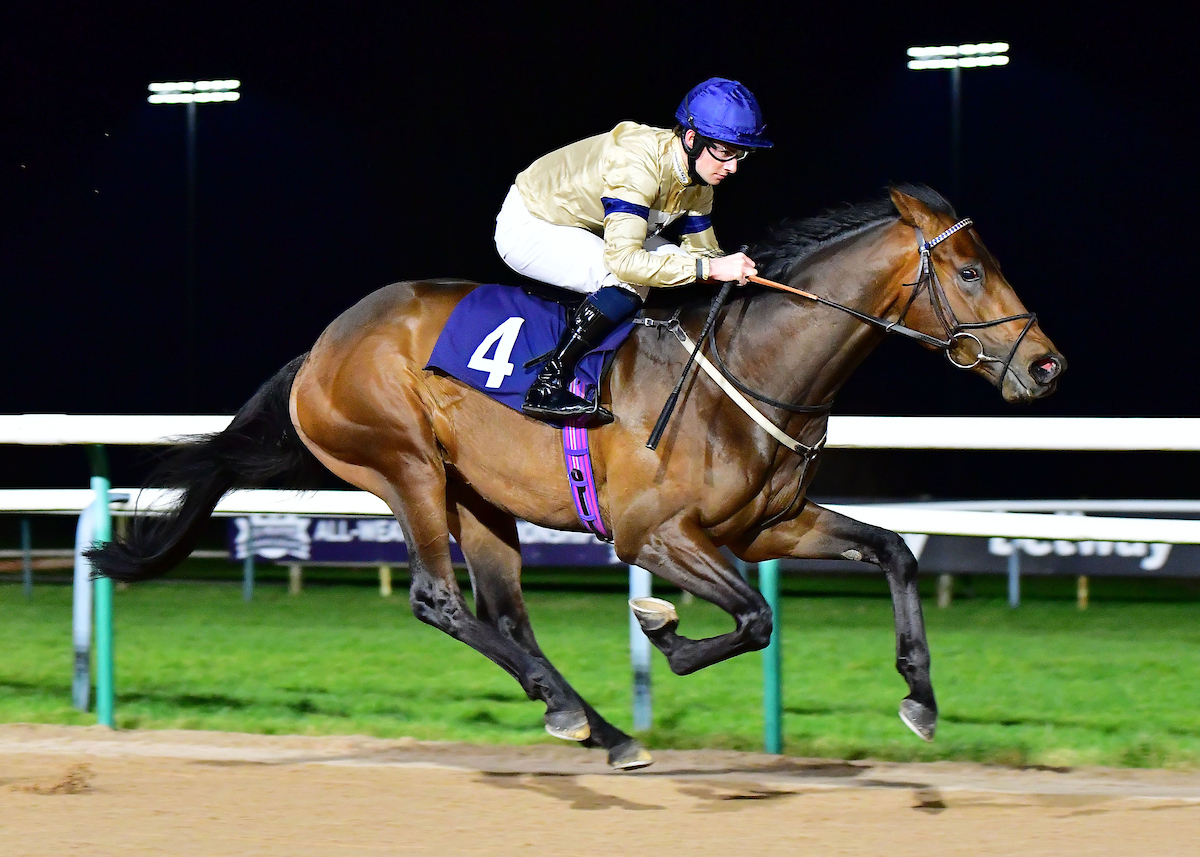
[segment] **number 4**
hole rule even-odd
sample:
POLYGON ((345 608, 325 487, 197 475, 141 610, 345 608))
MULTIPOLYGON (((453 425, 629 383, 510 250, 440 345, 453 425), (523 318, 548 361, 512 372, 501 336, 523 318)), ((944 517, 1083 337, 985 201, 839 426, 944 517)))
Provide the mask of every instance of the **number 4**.
POLYGON ((467 368, 489 373, 484 385, 491 389, 499 388, 503 382, 504 378, 512 374, 514 367, 509 359, 519 331, 525 319, 521 317, 510 317, 487 335, 475 350, 467 364, 467 368), (485 356, 494 343, 494 355, 490 358, 485 356))

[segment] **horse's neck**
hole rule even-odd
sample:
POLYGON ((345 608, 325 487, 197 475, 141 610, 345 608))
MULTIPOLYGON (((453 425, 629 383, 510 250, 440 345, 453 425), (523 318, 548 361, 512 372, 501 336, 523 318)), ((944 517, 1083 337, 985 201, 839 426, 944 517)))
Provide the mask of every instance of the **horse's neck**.
MULTIPOLYGON (((859 364, 882 339, 880 332, 846 313, 783 292, 769 292, 731 310, 731 318, 739 322, 730 340, 731 370, 753 388, 774 399, 798 405, 829 402, 859 364)), ((904 279, 903 265, 911 261, 911 229, 898 223, 880 225, 822 250, 788 281, 791 285, 878 317, 897 317, 902 309, 900 284, 904 279)))

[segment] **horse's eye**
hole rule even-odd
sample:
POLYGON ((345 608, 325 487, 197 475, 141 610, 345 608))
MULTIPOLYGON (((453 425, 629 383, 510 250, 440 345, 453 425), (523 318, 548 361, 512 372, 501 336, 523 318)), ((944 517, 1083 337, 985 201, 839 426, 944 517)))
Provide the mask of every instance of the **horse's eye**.
POLYGON ((963 268, 960 274, 964 281, 971 282, 978 281, 981 277, 979 269, 973 266, 963 268))

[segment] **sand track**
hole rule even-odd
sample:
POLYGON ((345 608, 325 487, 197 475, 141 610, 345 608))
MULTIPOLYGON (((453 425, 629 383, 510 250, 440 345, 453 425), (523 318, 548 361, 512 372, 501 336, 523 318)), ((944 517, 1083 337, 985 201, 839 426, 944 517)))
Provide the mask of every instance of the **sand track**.
POLYGON ((95 855, 610 854, 649 849, 678 854, 1062 855, 1200 855, 1200 773, 1113 769, 1017 770, 958 763, 902 764, 799 759, 720 751, 656 751, 656 765, 637 773, 611 774, 602 753, 565 745, 498 747, 345 737, 265 736, 207 732, 133 731, 14 724, 0 727, 0 855, 95 855))

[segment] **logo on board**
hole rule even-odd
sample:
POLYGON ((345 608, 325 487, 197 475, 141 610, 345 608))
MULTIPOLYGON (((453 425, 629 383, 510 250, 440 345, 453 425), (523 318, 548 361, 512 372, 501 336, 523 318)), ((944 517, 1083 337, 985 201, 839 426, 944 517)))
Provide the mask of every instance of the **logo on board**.
POLYGON ((311 539, 309 533, 309 524, 311 519, 297 515, 259 514, 233 519, 237 530, 234 540, 234 554, 236 559, 244 559, 251 555, 273 560, 288 558, 307 560, 311 555, 311 539))

